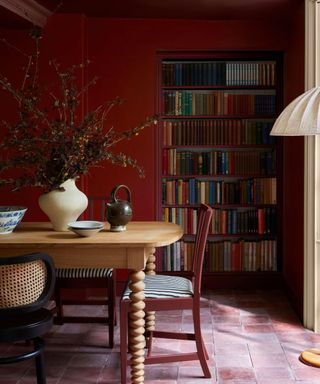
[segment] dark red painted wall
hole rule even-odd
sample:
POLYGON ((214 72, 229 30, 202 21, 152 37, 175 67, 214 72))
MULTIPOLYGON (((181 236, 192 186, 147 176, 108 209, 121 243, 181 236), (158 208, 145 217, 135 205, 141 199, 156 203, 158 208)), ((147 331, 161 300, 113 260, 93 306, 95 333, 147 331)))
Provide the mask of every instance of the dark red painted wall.
MULTIPOLYGON (((127 99, 127 103, 119 108, 119 113, 115 114, 115 125, 121 127, 134 124, 155 111, 156 73, 156 55, 158 50, 233 50, 286 49, 288 41, 287 31, 281 26, 270 23, 262 25, 258 22, 218 22, 196 21, 154 20, 128 20, 88 19, 88 50, 89 56, 93 63, 90 69, 91 73, 101 75, 101 80, 92 94, 91 103, 104 97, 110 98, 119 95, 127 99)), ((156 213, 155 198, 156 194, 155 185, 156 167, 154 151, 156 135, 156 128, 146 130, 140 137, 124 147, 145 166, 146 174, 146 180, 139 180, 133 171, 111 167, 97 171, 98 176, 95 180, 101 180, 100 185, 94 185, 94 177, 90 176, 89 187, 91 191, 108 190, 116 183, 125 182, 129 184, 132 189, 136 218, 154 218, 156 213)))
MULTIPOLYGON (((39 75, 41 86, 45 87, 45 85, 56 81, 56 77, 53 70, 49 65, 49 60, 56 59, 61 64, 62 68, 82 62, 84 58, 85 42, 84 34, 85 32, 85 20, 81 15, 75 16, 62 17, 56 16, 54 22, 49 22, 43 33, 43 38, 40 42, 40 68, 39 75)), ((0 37, 4 36, 10 45, 6 44, 0 45, 2 54, 1 55, 0 71, 7 76, 14 86, 19 88, 21 86, 28 59, 27 55, 34 53, 34 46, 31 39, 28 36, 30 30, 0 30, 0 37)), ((12 204, 28 206, 28 210, 24 218, 25 222, 35 220, 44 221, 48 218, 43 214, 38 206, 38 197, 43 191, 38 188, 25 188, 18 192, 11 192, 9 188, 0 188, 0 205, 12 204)), ((8 93, 0 89, 0 108, 2 119, 10 121, 14 121, 16 116, 14 112, 16 105, 8 93)))
MULTIPOLYGON (((42 44, 42 64, 49 58, 55 58, 63 64, 79 63, 87 57, 93 62, 83 74, 83 80, 96 75, 100 77, 96 86, 91 90, 83 112, 109 99, 119 96, 126 98, 126 102, 117 108, 110 114, 107 126, 124 129, 134 126, 155 113, 156 95, 156 55, 159 50, 282 50, 285 54, 285 102, 289 101, 303 90, 303 16, 302 11, 292 24, 255 21, 218 21, 122 19, 91 18, 87 19, 83 16, 57 15, 50 19, 45 29, 42 44)), ((139 137, 113 148, 131 155, 145 168, 146 178, 140 179, 134 170, 110 165, 92 170, 89 175, 81 179, 79 184, 88 195, 109 195, 113 186, 119 183, 127 184, 132 191, 135 220, 156 219, 156 177, 157 161, 155 152, 157 133, 157 127, 147 128, 139 137)), ((284 175, 285 179, 284 186, 285 199, 284 210, 284 274, 296 296, 302 298, 302 261, 303 229, 302 225, 303 193, 303 170, 300 161, 303 157, 303 146, 300 139, 285 140, 284 175), (294 226, 293 216, 298 218, 301 224, 294 226)), ((14 194, 0 190, 1 204, 23 204, 29 207, 26 220, 46 220, 37 205, 37 197, 40 191, 30 190, 14 194)), ((7 99, 1 92, 1 116, 6 115, 7 99)), ((5 63, 9 56, 1 58, 0 69, 8 67, 5 63)))

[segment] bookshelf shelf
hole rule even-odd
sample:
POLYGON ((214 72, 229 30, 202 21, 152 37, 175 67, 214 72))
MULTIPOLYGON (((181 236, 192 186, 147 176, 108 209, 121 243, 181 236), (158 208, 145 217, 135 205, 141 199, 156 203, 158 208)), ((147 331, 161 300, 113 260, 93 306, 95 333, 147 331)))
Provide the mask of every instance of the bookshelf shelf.
MULTIPOLYGON (((256 144, 252 145, 246 144, 247 145, 242 144, 238 145, 234 144, 235 145, 228 144, 230 145, 215 145, 215 149, 233 149, 248 148, 255 149, 253 148, 260 149, 273 149, 275 145, 267 144, 256 144)), ((179 150, 186 149, 202 149, 200 148, 208 149, 212 149, 212 145, 193 145, 195 146, 189 145, 173 145, 169 146, 164 144, 163 149, 181 149, 179 150)))
MULTIPOLYGON (((244 240, 242 239, 252 238, 256 238, 257 234, 256 233, 252 233, 232 234, 215 234, 210 233, 209 236, 209 241, 213 239, 217 239, 230 238, 244 240)), ((185 233, 184 238, 185 241, 190 241, 194 240, 195 235, 191 234, 185 233)), ((262 235, 258 237, 265 239, 272 239, 276 238, 276 235, 266 234, 262 235)))
POLYGON ((274 89, 274 87, 272 86, 251 86, 247 85, 239 86, 225 86, 227 85, 221 86, 223 85, 217 86, 206 86, 202 85, 204 86, 163 86, 163 90, 214 90, 226 90, 224 89, 233 90, 241 90, 246 89, 251 90, 270 89, 274 89))
POLYGON ((271 275, 270 282, 278 280, 281 269, 281 183, 282 141, 269 135, 274 121, 282 106, 282 58, 279 52, 236 52, 178 53, 158 54, 158 113, 160 117, 159 146, 157 150, 160 156, 158 175, 158 219, 175 222, 183 226, 185 234, 180 241, 166 248, 157 260, 157 269, 185 274, 190 267, 193 242, 197 227, 197 209, 201 202, 209 203, 214 210, 204 264, 204 283, 207 288, 213 288, 215 277, 223 285, 223 278, 227 288, 230 284, 229 280, 237 281, 240 287, 250 280, 265 285, 271 275))
MULTIPOLYGON (((246 179, 249 177, 245 175, 236 175, 228 174, 220 175, 200 174, 183 175, 179 174, 180 175, 165 175, 166 180, 167 179, 188 179, 192 178, 203 179, 209 179, 207 178, 214 179, 221 179, 222 176, 225 179, 246 179)), ((256 174, 252 174, 249 176, 256 178, 264 178, 265 176, 266 175, 256 174)), ((268 176, 275 176, 277 175, 272 173, 268 176)))
MULTIPOLYGON (((273 207, 276 205, 272 204, 261 204, 255 203, 253 204, 210 204, 212 208, 237 208, 262 207, 260 208, 267 207, 273 207)), ((183 204, 162 204, 163 209, 164 208, 168 207, 169 208, 175 207, 186 208, 195 208, 195 209, 199 207, 199 204, 185 204, 181 203, 183 204)))
MULTIPOLYGON (((241 119, 246 118, 251 119, 254 117, 251 115, 242 114, 216 115, 206 115, 202 114, 204 115, 160 115, 160 117, 164 120, 171 120, 175 119, 179 120, 184 119, 191 119, 189 120, 196 119, 213 119, 213 117, 217 118, 218 119, 241 119)), ((260 118, 263 119, 270 119, 270 115, 262 115, 261 113, 260 118)))

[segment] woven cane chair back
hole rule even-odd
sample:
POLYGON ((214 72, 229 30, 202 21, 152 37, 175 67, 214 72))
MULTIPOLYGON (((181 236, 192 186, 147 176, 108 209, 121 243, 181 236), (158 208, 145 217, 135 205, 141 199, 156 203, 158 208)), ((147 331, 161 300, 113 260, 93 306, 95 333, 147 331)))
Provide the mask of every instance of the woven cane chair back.
POLYGON ((47 254, 38 253, 27 255, 0 259, 0 313, 5 310, 23 309, 23 311, 34 310, 41 307, 44 302, 48 300, 52 292, 54 283, 54 269, 52 261, 47 254))

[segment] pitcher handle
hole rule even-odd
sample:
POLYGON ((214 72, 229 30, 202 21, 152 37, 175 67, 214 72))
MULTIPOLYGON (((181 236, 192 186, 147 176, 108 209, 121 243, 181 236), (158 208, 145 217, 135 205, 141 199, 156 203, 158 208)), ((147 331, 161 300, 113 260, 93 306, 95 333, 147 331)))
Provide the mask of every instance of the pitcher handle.
POLYGON ((125 185, 121 184, 114 187, 111 193, 111 198, 114 199, 115 202, 118 202, 116 195, 120 188, 124 188, 126 190, 127 194, 128 202, 131 203, 131 192, 129 188, 125 185))

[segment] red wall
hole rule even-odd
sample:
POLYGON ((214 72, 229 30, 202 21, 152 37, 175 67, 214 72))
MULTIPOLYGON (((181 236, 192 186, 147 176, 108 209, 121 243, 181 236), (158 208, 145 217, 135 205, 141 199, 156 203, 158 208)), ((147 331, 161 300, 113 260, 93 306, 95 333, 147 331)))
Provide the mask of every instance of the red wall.
MULTIPOLYGON (((160 50, 231 50, 286 49, 288 39, 286 30, 281 26, 270 23, 263 25, 259 22, 221 22, 173 20, 88 19, 88 54, 93 63, 90 69, 91 73, 101 75, 101 80, 93 92, 90 102, 94 103, 104 97, 110 98, 120 95, 127 99, 127 103, 119 108, 119 113, 115 114, 115 126, 124 127, 137 123, 147 116, 152 115, 155 111, 156 73, 156 53, 160 50)), ((141 219, 155 218, 156 212, 155 200, 156 192, 155 188, 156 166, 154 153, 156 134, 156 128, 149 128, 140 137, 124 147, 146 168, 146 179, 142 180, 137 177, 133 171, 113 167, 97 170, 95 175, 96 180, 101 180, 98 184, 94 183, 94 176, 90 176, 89 187, 94 194, 100 191, 109 191, 114 184, 121 182, 128 183, 132 190, 136 218, 141 219)))
MULTIPOLYGON (((39 75, 41 86, 57 80, 53 70, 48 64, 50 59, 56 59, 60 63, 62 68, 82 62, 84 58, 85 42, 85 20, 81 15, 74 16, 62 17, 56 16, 54 22, 49 22, 44 32, 44 38, 40 40, 40 71, 39 75)), ((21 85, 26 65, 28 61, 27 55, 34 53, 34 47, 32 41, 28 36, 30 30, 1 30, 0 35, 5 37, 8 42, 12 47, 5 44, 0 45, 2 54, 1 59, 0 70, 18 89, 21 85)), ((29 207, 23 220, 28 221, 36 220, 44 221, 48 218, 43 214, 38 206, 38 197, 42 192, 41 188, 29 188, 25 188, 18 192, 11 192, 9 188, 0 188, 0 205, 12 204, 23 205, 29 207)), ((0 107, 2 120, 14 121, 16 115, 14 113, 16 105, 12 100, 8 93, 0 89, 0 107)))
MULTIPOLYGON (((225 21, 157 20, 122 19, 91 18, 86 20, 83 16, 55 15, 48 23, 44 31, 44 38, 41 43, 42 48, 43 77, 47 72, 46 59, 55 58, 63 64, 76 64, 85 58, 88 50, 88 57, 92 62, 88 69, 88 78, 97 75, 101 78, 95 87, 90 90, 89 107, 93 107, 108 99, 118 96, 124 97, 127 101, 112 112, 107 126, 124 129, 134 126, 155 113, 156 83, 156 53, 160 50, 287 50, 289 33, 283 25, 259 22, 225 21)), ((132 155, 145 168, 146 178, 141 180, 133 169, 123 168, 109 164, 102 168, 95 168, 83 179, 81 184, 87 193, 93 195, 110 194, 112 187, 118 183, 128 184, 132 191, 135 220, 156 218, 155 200, 156 196, 156 172, 155 153, 156 127, 151 127, 129 142, 119 145, 113 149, 132 155)), ((15 197, 0 190, 2 203, 19 203, 27 205, 29 209, 25 219, 33 220, 44 219, 37 205, 38 190, 16 193, 15 197)), ((6 100, 1 93, 3 101, 1 109, 6 110, 6 100)))
MULTIPOLYGON (((77 64, 87 57, 93 62, 83 74, 83 79, 98 75, 100 79, 95 87, 91 89, 87 103, 82 112, 116 96, 124 97, 126 102, 111 112, 107 126, 124 129, 134 126, 155 113, 156 97, 156 55, 158 50, 282 50, 285 54, 285 102, 289 101, 303 90, 303 14, 301 10, 293 24, 256 21, 215 21, 128 19, 86 18, 82 16, 56 15, 50 19, 44 31, 44 38, 42 42, 42 64, 49 58, 55 58, 63 64, 77 64)), ((81 179, 80 184, 88 195, 109 195, 113 186, 119 183, 127 184, 131 188, 132 194, 135 220, 156 219, 156 157, 155 153, 157 133, 157 127, 150 127, 139 136, 114 148, 132 156, 145 168, 146 178, 140 180, 135 170, 114 166, 108 164, 104 167, 92 169, 89 175, 81 179)), ((296 296, 302 298, 302 280, 301 273, 303 266, 302 256, 303 234, 302 220, 303 198, 303 168, 300 162, 303 157, 303 146, 300 139, 287 139, 285 143, 284 172, 284 248, 286 253, 284 257, 284 274, 296 296)), ((37 206, 37 197, 40 191, 30 189, 14 194, 0 189, 1 204, 22 204, 29 207, 26 220, 46 219, 37 206)), ((7 99, 1 92, 1 116, 5 116, 7 99)), ((0 69, 7 58, 3 57, 0 69)))

